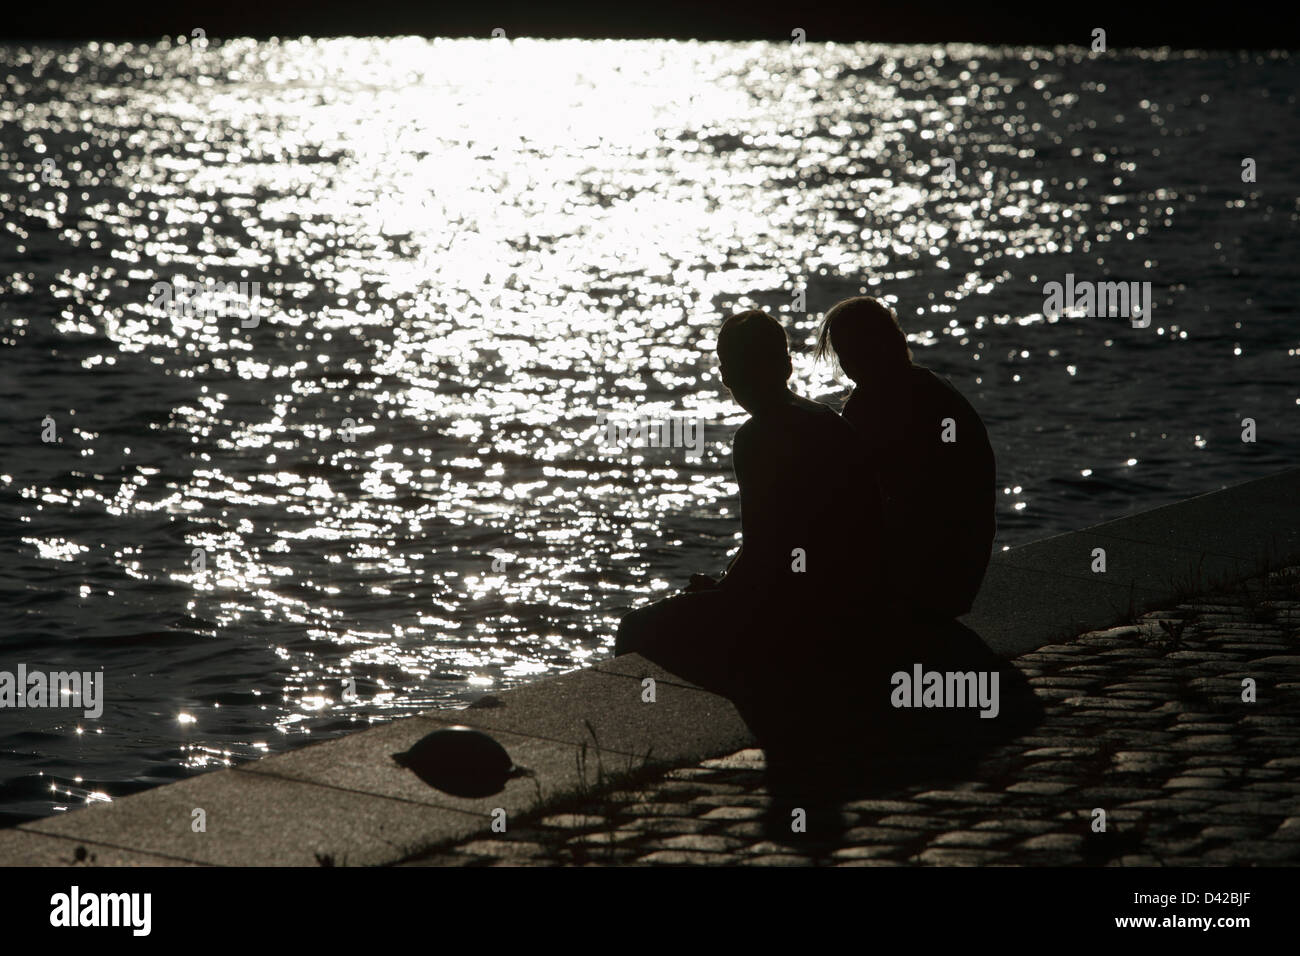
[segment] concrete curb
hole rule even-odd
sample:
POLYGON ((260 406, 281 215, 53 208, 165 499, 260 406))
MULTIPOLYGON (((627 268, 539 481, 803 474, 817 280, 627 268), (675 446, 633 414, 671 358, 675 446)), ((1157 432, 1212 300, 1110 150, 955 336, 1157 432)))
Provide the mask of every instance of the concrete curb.
MULTIPOLYGON (((491 696, 463 710, 436 710, 340 738, 0 832, 0 865, 369 865, 390 863, 490 829, 493 811, 503 808, 510 819, 649 768, 694 763, 752 746, 754 739, 730 702, 691 685, 632 654, 491 696), (513 779, 498 794, 482 799, 460 799, 431 788, 390 759, 432 730, 454 723, 488 730, 532 776, 513 779), (656 680, 656 703, 642 702, 642 680, 656 680), (192 832, 192 813, 200 807, 206 814, 207 832, 192 832)), ((1087 631, 1113 626, 1128 617, 1261 572, 1266 564, 1300 560, 1300 468, 994 555, 980 598, 966 622, 1003 656, 1012 657, 1087 631), (1105 549, 1106 573, 1093 573, 1094 548, 1105 549)))

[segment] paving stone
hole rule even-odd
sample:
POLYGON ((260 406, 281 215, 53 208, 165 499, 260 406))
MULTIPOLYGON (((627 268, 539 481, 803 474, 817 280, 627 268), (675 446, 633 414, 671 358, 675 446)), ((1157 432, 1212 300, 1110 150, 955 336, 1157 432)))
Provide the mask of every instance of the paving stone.
MULTIPOLYGON (((1260 780, 1273 780, 1288 779, 1296 775, 1285 770, 1260 768, 1248 768, 1243 771, 1237 771, 1232 775, 1234 779, 1244 779, 1249 781, 1260 780)), ((1198 773, 1203 772, 1198 769, 1198 773)))
POLYGON ((1277 730, 1294 729, 1297 725, 1297 721, 1292 718, 1269 714, 1247 713, 1240 718, 1240 723, 1247 726, 1256 727, 1277 731, 1277 730))
POLYGON ((727 775, 712 767, 706 761, 706 765, 678 768, 668 771, 664 777, 664 781, 686 781, 702 786, 707 786, 711 783, 725 783, 727 775))
POLYGON ((1216 806, 1214 813, 1224 817, 1239 816, 1244 818, 1286 816, 1287 812, 1271 802, 1251 801, 1240 801, 1232 803, 1223 803, 1216 806))
POLYGON ((883 859, 854 859, 840 862, 833 864, 837 867, 900 867, 905 865, 894 860, 881 858, 883 859))
POLYGON ((1225 750, 1232 750, 1236 745, 1234 739, 1231 735, 1221 734, 1217 735, 1195 734, 1176 741, 1169 745, 1174 749, 1202 752, 1225 750))
POLYGON ((1077 746, 1038 747, 1027 751, 1022 755, 1027 759, 1046 758, 1086 758, 1098 752, 1100 748, 1096 746, 1077 746))
POLYGON ((1001 804, 1007 799, 1003 793, 990 793, 974 791, 940 790, 923 792, 916 796, 916 801, 927 802, 947 803, 963 805, 989 806, 1001 804))
POLYGON ((701 813, 704 808, 690 800, 683 800, 678 802, 668 803, 659 802, 653 803, 636 803, 629 805, 624 809, 624 813, 641 816, 665 818, 679 817, 692 817, 701 813))
POLYGON ((1197 811, 1213 804, 1214 799, 1191 799, 1170 796, 1161 798, 1129 802, 1121 805, 1118 809, 1130 809, 1175 814, 1197 811))
POLYGON ((1256 841, 1242 841, 1226 846, 1207 850, 1202 856, 1205 862, 1214 864, 1247 865, 1266 865, 1300 861, 1300 843, 1288 841, 1256 841))
POLYGON ((675 850, 659 850, 647 854, 636 859, 637 863, 643 865, 665 865, 676 866, 699 865, 718 865, 734 863, 736 858, 729 856, 719 856, 718 854, 675 850))
POLYGON ((662 800, 675 800, 679 799, 692 800, 702 795, 744 795, 747 789, 744 785, 713 781, 706 782, 686 781, 678 782, 666 781, 655 788, 655 798, 662 800), (673 787, 673 783, 678 783, 678 787, 673 787))
POLYGON ((743 845, 744 841, 736 838, 718 834, 683 834, 667 838, 656 838, 646 845, 651 848, 658 849, 721 853, 733 850, 743 845))
POLYGON ((1239 767, 1231 767, 1207 765, 1203 763, 1198 764, 1188 760, 1182 776, 1196 778, 1214 778, 1229 782, 1243 779, 1250 771, 1246 771, 1239 767))
POLYGON ((1171 732, 1182 734, 1221 734, 1231 731, 1235 725, 1235 721, 1219 721, 1221 722, 1207 723, 1201 722, 1176 725, 1170 728, 1171 732))
POLYGON ((1272 781, 1258 781, 1245 784, 1242 789, 1252 792, 1287 794, 1300 794, 1300 781, 1292 780, 1274 780, 1272 781))
POLYGON ((1205 841, 1199 834, 1191 837, 1180 838, 1154 837, 1148 836, 1144 841, 1144 849, 1164 857, 1203 854, 1205 850, 1205 841))
POLYGON ((1029 679, 1029 684, 1035 688, 1064 688, 1085 689, 1095 686, 1095 682, 1085 678, 1075 677, 1042 676, 1029 679))
POLYGON ((869 846, 851 846, 838 849, 832 853, 832 859, 839 860, 882 859, 899 852, 897 847, 877 845, 869 846))
MULTIPOLYGON (((797 847, 788 843, 782 843, 771 840, 762 840, 744 847, 740 852, 747 855, 790 854, 798 854, 802 852, 802 847, 806 844, 801 844, 797 847)), ((792 840, 797 835, 791 834, 792 840)))
POLYGON ((631 843, 643 839, 645 835, 641 832, 617 830, 604 830, 595 832, 581 833, 569 838, 566 842, 570 844, 577 844, 604 846, 615 844, 631 843))
POLYGON ((1107 803, 1116 804, 1139 800, 1158 798, 1162 796, 1161 790, 1154 788, 1115 786, 1095 786, 1081 789, 1071 795, 1072 799, 1082 803, 1088 803, 1094 806, 1106 806, 1107 803))
MULTIPOLYGON (((496 860, 491 857, 473 856, 462 853, 450 852, 403 862, 402 866, 433 867, 460 868, 489 865, 496 860)), ((545 860, 537 860, 534 865, 547 865, 545 860)))
MULTIPOLYGON (((692 804, 701 809, 724 807, 735 807, 763 810, 771 805, 771 798, 764 792, 752 792, 736 794, 725 794, 705 793, 693 799, 692 804)), ((762 785, 760 780, 754 783, 755 790, 762 785)))
POLYGON ((1209 790, 1220 788, 1230 785, 1231 781, 1222 777, 1206 776, 1180 776, 1167 781, 1164 785, 1164 789, 1175 789, 1179 788, 1209 790))
POLYGON ((885 799, 866 799, 857 800, 844 804, 844 809, 864 813, 879 813, 883 814, 896 813, 910 813, 918 811, 924 808, 922 804, 914 801, 885 799))
MULTIPOLYGON (((1099 736, 1104 739, 1115 739, 1119 742, 1129 747, 1147 749, 1163 747, 1177 739, 1175 735, 1166 731, 1156 731, 1127 728, 1117 729, 1109 727, 1103 729, 1099 736)), ((1133 715, 1126 715, 1124 720, 1131 720, 1133 715)))
POLYGON ((1047 833, 1029 838, 1018 845, 1028 850, 1071 851, 1077 850, 1083 845, 1084 837, 1078 834, 1062 833, 1047 833))
POLYGON ((1028 793, 1054 796, 1076 788, 1073 784, 1045 781, 1026 781, 1012 785, 1007 788, 1008 793, 1028 793))
POLYGON ((538 858, 548 855, 549 849, 540 843, 534 843, 489 839, 480 839, 471 841, 455 848, 454 852, 465 855, 498 858, 502 857, 523 858, 538 858))
POLYGON ((991 830, 1009 833, 1024 833, 1037 834, 1059 829, 1059 824, 1053 821, 1043 820, 1032 820, 1001 819, 997 820, 985 820, 973 825, 974 830, 991 830))
POLYGON ((763 770, 767 764, 763 751, 757 748, 743 750, 725 757, 702 761, 701 767, 709 768, 755 770, 763 770))
POLYGON ((935 847, 953 847, 990 848, 1010 840, 1012 835, 1004 831, 988 830, 959 830, 942 834, 931 841, 930 846, 935 847))
POLYGON ((944 848, 929 848, 920 853, 917 858, 921 863, 929 865, 962 866, 981 866, 1006 857, 1005 851, 987 849, 942 847, 944 848))
POLYGON ((756 807, 730 806, 722 806, 714 808, 701 816, 701 820, 716 820, 741 821, 752 820, 762 816, 764 811, 760 808, 756 807))
MULTIPOLYGON (((1300 628, 1300 600, 1291 629, 1250 620, 1253 611, 1228 594, 1203 603, 1212 613, 1187 605, 1146 616, 1142 625, 1093 632, 1015 660, 1047 707, 1042 726, 985 754, 970 778, 889 788, 838 807, 843 827, 816 825, 820 832, 781 834, 782 818, 766 788, 764 754, 753 747, 672 771, 654 783, 610 792, 579 807, 558 808, 529 825, 513 818, 510 839, 472 841, 429 858, 472 865, 619 865, 823 865, 1060 866, 1284 865, 1300 860, 1300 680, 1270 683, 1269 672, 1294 671, 1300 628), (1186 620, 1182 647, 1167 649, 1150 642, 1160 619, 1186 620), (1092 808, 1101 806, 1119 843, 1091 839, 1092 808), (1260 679, 1260 704, 1239 701, 1243 676, 1260 679)), ((1275 586, 1295 586, 1300 572, 1275 586)))
POLYGON ((729 823, 717 831, 744 841, 751 841, 759 839, 769 832, 768 827, 764 822, 754 820, 729 823))
POLYGON ((738 860, 738 865, 747 866, 811 866, 814 862, 811 858, 793 854, 764 854, 766 855, 748 856, 743 857, 738 860))
POLYGON ((1056 777, 1072 775, 1081 772, 1083 765, 1077 760, 1072 761, 1066 760, 1044 760, 1024 765, 1019 776, 1034 777, 1056 777))
POLYGON ((539 826, 563 829, 586 829, 596 827, 606 822, 604 818, 600 816, 584 814, 567 813, 548 816, 538 821, 539 826))
POLYGON ((948 822, 945 818, 940 817, 901 814, 887 816, 877 821, 882 827, 894 827, 904 829, 922 830, 943 829, 948 822))
POLYGON ((1201 833, 1201 837, 1206 840, 1222 839, 1231 840, 1247 840, 1262 836, 1264 832, 1264 828, 1257 826, 1231 825, 1219 825, 1205 828, 1201 833))
POLYGON ((1057 702, 1062 701, 1076 697, 1078 693, 1076 689, 1068 688, 1039 687, 1034 689, 1035 696, 1045 702, 1057 702))
POLYGON ((878 827, 856 827, 844 832, 842 839, 845 844, 890 844, 894 845, 915 839, 920 830, 909 830, 892 827, 876 826, 878 827))
POLYGON ((1289 817, 1280 824, 1273 835, 1273 839, 1300 840, 1300 817, 1289 817))
POLYGON ((702 832, 709 829, 711 825, 709 821, 684 817, 642 816, 633 818, 622 824, 618 829, 633 830, 663 834, 681 834, 702 832))
POLYGON ((1199 768, 1205 766, 1221 766, 1229 768, 1240 767, 1249 763, 1251 758, 1239 753, 1232 754, 1221 754, 1191 755, 1186 758, 1186 766, 1190 768, 1199 768))

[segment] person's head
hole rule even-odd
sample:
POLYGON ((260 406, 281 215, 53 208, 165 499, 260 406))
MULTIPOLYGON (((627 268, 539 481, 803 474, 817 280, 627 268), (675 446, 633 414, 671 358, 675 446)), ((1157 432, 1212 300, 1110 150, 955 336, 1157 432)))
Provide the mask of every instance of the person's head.
POLYGON ((785 331, 775 319, 761 311, 752 310, 734 314, 725 320, 719 332, 717 346, 723 384, 742 407, 749 410, 781 395, 793 370, 785 331))
POLYGON ((847 299, 838 303, 826 314, 819 331, 816 353, 818 358, 832 358, 850 379, 859 385, 897 373, 910 365, 913 357, 905 336, 893 312, 877 299, 863 296, 847 299))

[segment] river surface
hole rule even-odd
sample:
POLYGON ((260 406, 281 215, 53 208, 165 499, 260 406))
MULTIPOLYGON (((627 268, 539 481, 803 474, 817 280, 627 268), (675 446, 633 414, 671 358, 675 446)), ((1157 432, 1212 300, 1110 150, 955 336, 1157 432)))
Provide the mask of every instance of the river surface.
POLYGON ((584 665, 609 655, 619 614, 681 585, 692 570, 720 571, 738 533, 728 440, 744 416, 721 388, 712 349, 720 318, 741 307, 770 309, 791 331, 798 390, 837 404, 844 390, 809 354, 817 319, 837 298, 867 292, 894 302, 918 360, 950 377, 985 417, 999 462, 999 547, 1013 546, 1294 465, 1300 422, 1295 264, 1300 168, 1294 55, 808 44, 384 39, 216 41, 0 48, 0 668, 104 672, 104 711, 96 720, 70 708, 0 710, 0 823, 60 811, 584 665), (1148 329, 1118 318, 1044 315, 1044 283, 1077 280, 1151 281, 1155 307, 1148 329), (702 455, 680 448, 604 448, 600 414, 702 421, 702 455), (208 292, 167 309, 156 287, 243 282, 247 302, 224 307, 208 292), (1244 158, 1255 160, 1257 182, 1242 182, 1244 158), (1256 442, 1242 442, 1243 418, 1255 420, 1256 442))

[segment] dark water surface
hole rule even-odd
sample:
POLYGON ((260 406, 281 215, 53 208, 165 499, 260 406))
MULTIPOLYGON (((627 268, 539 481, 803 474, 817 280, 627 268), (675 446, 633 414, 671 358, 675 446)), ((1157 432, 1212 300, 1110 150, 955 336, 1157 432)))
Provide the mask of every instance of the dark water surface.
POLYGON ((1294 464, 1300 397, 1294 275, 1300 155, 1293 56, 822 45, 393 40, 0 48, 0 669, 104 671, 106 706, 97 721, 65 708, 0 710, 0 811, 6 819, 52 812, 572 668, 609 654, 618 615, 702 569, 720 571, 737 530, 728 438, 743 417, 721 388, 711 350, 720 316, 740 306, 769 308, 791 327, 801 390, 838 396, 828 370, 807 359, 816 319, 835 299, 864 291, 893 298, 920 361, 950 376, 985 416, 1000 463, 1000 547, 1170 502, 1294 464), (1043 284, 1065 278, 1151 280, 1157 306, 1149 329, 1108 318, 1044 317, 1043 284), (265 302, 261 321, 164 313, 150 297, 156 281, 255 281, 265 302), (702 462, 680 449, 602 450, 600 413, 700 417, 707 443, 702 462), (1241 182, 1242 158, 1257 160, 1258 183, 1241 182), (1257 420, 1258 442, 1240 441, 1244 417, 1257 420), (41 441, 47 418, 61 441, 41 441))

